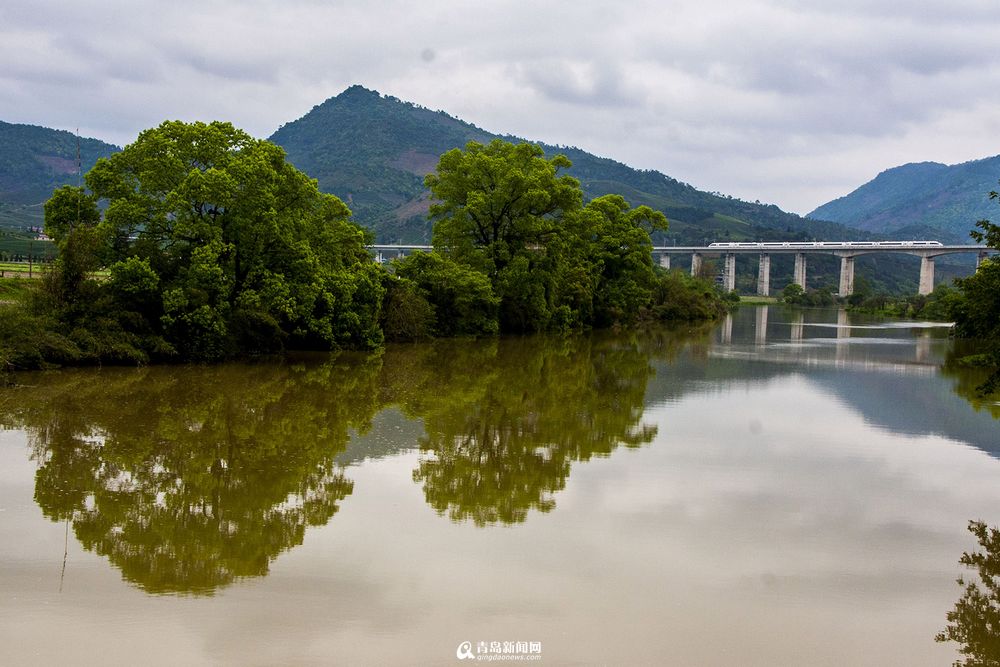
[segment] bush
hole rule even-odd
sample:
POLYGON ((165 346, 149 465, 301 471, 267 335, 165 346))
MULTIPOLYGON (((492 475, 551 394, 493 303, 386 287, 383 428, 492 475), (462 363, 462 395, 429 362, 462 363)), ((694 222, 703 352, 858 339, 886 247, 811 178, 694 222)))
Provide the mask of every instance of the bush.
POLYGON ((434 334, 438 336, 473 335, 494 335, 498 333, 498 300, 487 277, 479 272, 461 265, 437 253, 417 252, 410 256, 393 262, 397 275, 414 283, 420 291, 421 296, 434 308, 434 334))
POLYGON ((384 281, 386 293, 383 303, 380 324, 387 341, 412 341, 430 338, 435 326, 434 309, 414 282, 400 277, 387 274, 384 281))
POLYGON ((721 317, 729 311, 729 306, 715 286, 706 280, 691 277, 681 271, 671 271, 660 276, 654 286, 651 313, 654 318, 663 321, 683 321, 688 322, 709 320, 721 317))

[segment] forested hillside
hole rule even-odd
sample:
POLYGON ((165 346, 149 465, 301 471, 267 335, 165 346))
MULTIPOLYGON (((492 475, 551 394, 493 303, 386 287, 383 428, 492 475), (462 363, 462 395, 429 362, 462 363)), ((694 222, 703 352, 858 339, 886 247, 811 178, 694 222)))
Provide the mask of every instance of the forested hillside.
POLYGON ((903 238, 932 238, 948 242, 969 243, 969 232, 976 221, 995 215, 987 193, 997 189, 1000 176, 1000 155, 951 166, 933 162, 911 163, 887 170, 849 194, 821 206, 811 213, 811 217, 838 222, 848 226, 882 235, 903 238))
MULTIPOLYGON (((470 140, 485 143, 494 138, 523 141, 516 137, 493 134, 440 111, 434 111, 354 85, 312 109, 307 115, 280 128, 269 138, 284 148, 291 162, 318 180, 321 189, 341 197, 353 209, 356 221, 373 229, 381 242, 416 242, 429 240, 430 226, 426 219, 428 203, 422 177, 434 169, 441 154, 453 148, 461 148, 470 140)), ((580 180, 585 196, 592 198, 613 193, 622 194, 632 205, 648 205, 665 213, 671 221, 671 231, 654 239, 658 242, 696 243, 718 239, 791 238, 844 238, 858 234, 839 225, 812 221, 781 211, 777 206, 752 203, 704 192, 661 173, 634 169, 611 159, 597 157, 578 148, 540 144, 548 155, 565 154, 574 164, 568 173, 580 180)))
MULTIPOLYGON (((70 132, 30 125, 13 124, 0 121, 0 227, 17 228, 42 225, 42 205, 52 194, 54 188, 67 184, 74 185, 78 182, 77 148, 78 138, 70 132)), ((98 158, 110 155, 120 149, 115 146, 93 138, 79 138, 80 162, 84 173, 92 167, 98 158)))

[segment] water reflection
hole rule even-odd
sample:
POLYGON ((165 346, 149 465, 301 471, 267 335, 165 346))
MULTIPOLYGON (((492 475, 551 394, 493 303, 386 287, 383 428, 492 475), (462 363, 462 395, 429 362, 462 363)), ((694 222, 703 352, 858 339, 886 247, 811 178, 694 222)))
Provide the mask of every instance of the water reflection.
POLYGON ((1000 419, 1000 393, 984 395, 980 389, 990 376, 990 370, 984 367, 971 365, 961 362, 962 358, 980 351, 980 346, 968 341, 957 341, 954 347, 949 350, 941 371, 943 375, 953 380, 952 390, 964 399, 978 412, 989 414, 995 419, 1000 419))
POLYGON ((773 305, 765 313, 748 307, 730 318, 730 344, 720 344, 723 327, 686 337, 659 331, 584 337, 456 341, 397 347, 371 357, 317 357, 291 364, 65 372, 22 376, 23 388, 0 391, 0 425, 20 429, 0 436, 0 476, 0 586, 9 591, 0 629, 12 662, 128 662, 157 628, 163 662, 296 663, 434 663, 448 660, 459 640, 493 639, 497 631, 544 641, 547 660, 562 663, 653 663, 667 653, 679 664, 717 664, 736 654, 747 665, 803 664, 948 664, 953 647, 932 642, 959 592, 953 585, 955 559, 967 542, 965 517, 990 515, 1000 503, 1000 464, 975 447, 1000 457, 996 420, 969 407, 939 370, 953 344, 945 330, 849 317, 850 338, 838 338, 836 310, 794 312, 773 305), (214 600, 154 600, 113 581, 119 574, 145 591, 204 594, 232 585, 214 600), (56 593, 65 532, 66 520, 86 554, 69 538, 66 591, 56 593), (27 464, 23 445, 29 438, 35 466, 27 464))
POLYGON ((306 526, 326 524, 354 486, 332 459, 348 444, 350 429, 363 429, 376 410, 378 360, 355 360, 351 363, 330 363, 309 368, 271 365, 71 372, 30 377, 34 385, 15 393, 16 407, 0 413, 0 425, 26 429, 36 462, 35 500, 49 520, 70 522, 77 539, 87 549, 107 557, 129 581, 150 592, 206 594, 241 577, 263 576, 276 555, 302 542, 306 526))
POLYGON ((488 342, 448 342, 398 350, 387 356, 386 367, 399 367, 395 399, 409 415, 422 418, 426 434, 419 441, 424 456, 412 477, 422 485, 427 502, 437 511, 456 521, 471 521, 479 525, 523 522, 531 509, 546 513, 555 506, 554 493, 564 488, 572 463, 608 455, 619 446, 638 447, 653 440, 657 428, 641 422, 648 378, 653 374, 649 356, 671 348, 661 338, 603 337, 565 339, 517 338, 488 342))
POLYGON ((424 423, 418 442, 397 439, 390 446, 396 452, 419 447, 424 454, 412 478, 422 486, 427 503, 440 513, 481 526, 522 522, 531 510, 551 511, 574 463, 609 454, 619 446, 638 447, 652 440, 657 429, 642 422, 643 403, 651 370, 650 357, 673 358, 689 336, 660 332, 566 338, 527 337, 492 341, 450 341, 392 348, 381 355, 322 357, 300 363, 71 371, 27 376, 31 384, 8 392, 0 412, 0 427, 25 429, 36 463, 35 500, 50 521, 68 521, 82 546, 106 557, 129 581, 152 593, 209 593, 240 578, 262 576, 280 553, 302 543, 306 527, 327 524, 353 489, 342 462, 358 459, 344 452, 353 434, 366 431, 377 413, 392 405, 424 423))
POLYGON ((960 651, 965 658, 954 663, 968 667, 1000 664, 1000 529, 988 528, 984 522, 974 521, 969 523, 969 529, 977 538, 981 551, 965 552, 960 559, 960 563, 976 571, 975 577, 969 579, 962 577, 958 579, 958 584, 963 587, 963 594, 947 617, 948 625, 935 637, 938 642, 954 641, 960 644, 960 651))
MULTIPOLYGON (((745 386, 808 372, 810 381, 830 391, 872 423, 903 433, 939 433, 999 455, 992 418, 976 418, 937 375, 950 344, 943 330, 925 329, 916 337, 908 326, 870 322, 833 311, 800 312, 765 307, 740 311, 718 326, 714 345, 708 330, 681 333, 656 330, 575 337, 525 337, 486 341, 448 341, 392 347, 378 355, 310 358, 299 363, 70 371, 24 376, 31 385, 6 392, 0 405, 0 426, 27 431, 36 463, 35 500, 50 521, 68 521, 82 546, 106 557, 131 582, 150 592, 208 593, 239 578, 265 575, 276 556, 303 542, 307 527, 327 524, 354 489, 344 467, 368 455, 347 450, 353 435, 367 431, 374 417, 390 406, 423 426, 378 441, 379 457, 417 448, 421 455, 411 475, 431 509, 453 521, 478 526, 522 523, 534 512, 551 512, 576 463, 652 442, 658 427, 643 421, 644 407, 735 384, 745 386)), ((958 379, 954 390, 968 399, 979 380, 966 369, 945 363, 945 372, 958 379)), ((983 403, 995 417, 996 405, 983 403)))

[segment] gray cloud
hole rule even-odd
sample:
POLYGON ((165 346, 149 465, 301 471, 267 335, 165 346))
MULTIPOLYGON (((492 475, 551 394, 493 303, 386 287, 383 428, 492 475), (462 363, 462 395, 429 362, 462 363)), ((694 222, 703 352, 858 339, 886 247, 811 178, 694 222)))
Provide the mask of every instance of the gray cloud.
POLYGON ((1000 57, 994 47, 1000 34, 1000 17, 988 0, 841 0, 749 0, 708 4, 686 0, 614 2, 550 2, 429 0, 418 5, 400 0, 321 2, 317 0, 196 2, 104 1, 83 4, 57 0, 7 0, 0 10, 0 119, 84 131, 122 145, 165 118, 227 119, 262 137, 354 82, 455 115, 494 131, 585 148, 643 168, 654 168, 703 188, 770 202, 801 212, 847 192, 887 167, 911 160, 964 161, 1000 152, 989 140, 1000 123, 1000 57))

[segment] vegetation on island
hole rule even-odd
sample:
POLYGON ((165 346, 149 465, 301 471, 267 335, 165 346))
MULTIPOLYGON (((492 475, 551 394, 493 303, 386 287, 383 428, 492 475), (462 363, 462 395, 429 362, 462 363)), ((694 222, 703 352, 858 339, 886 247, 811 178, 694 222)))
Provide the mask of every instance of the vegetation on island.
POLYGON ((718 316, 728 307, 713 287, 677 274, 665 274, 652 265, 650 231, 667 228, 664 215, 646 206, 632 208, 620 195, 603 196, 585 203, 577 180, 559 172, 570 165, 565 156, 546 157, 540 147, 497 140, 445 153, 426 183, 433 193, 434 252, 400 259, 388 270, 373 262, 367 247, 373 236, 352 221, 348 207, 286 161, 282 148, 221 122, 189 124, 173 120, 146 131, 122 151, 98 161, 85 177, 86 187, 60 186, 45 206, 45 229, 60 251, 37 291, 24 304, 6 304, 0 328, 0 369, 88 363, 204 362, 291 350, 374 349, 385 341, 445 336, 564 330, 634 324, 641 320, 699 320, 718 316))

